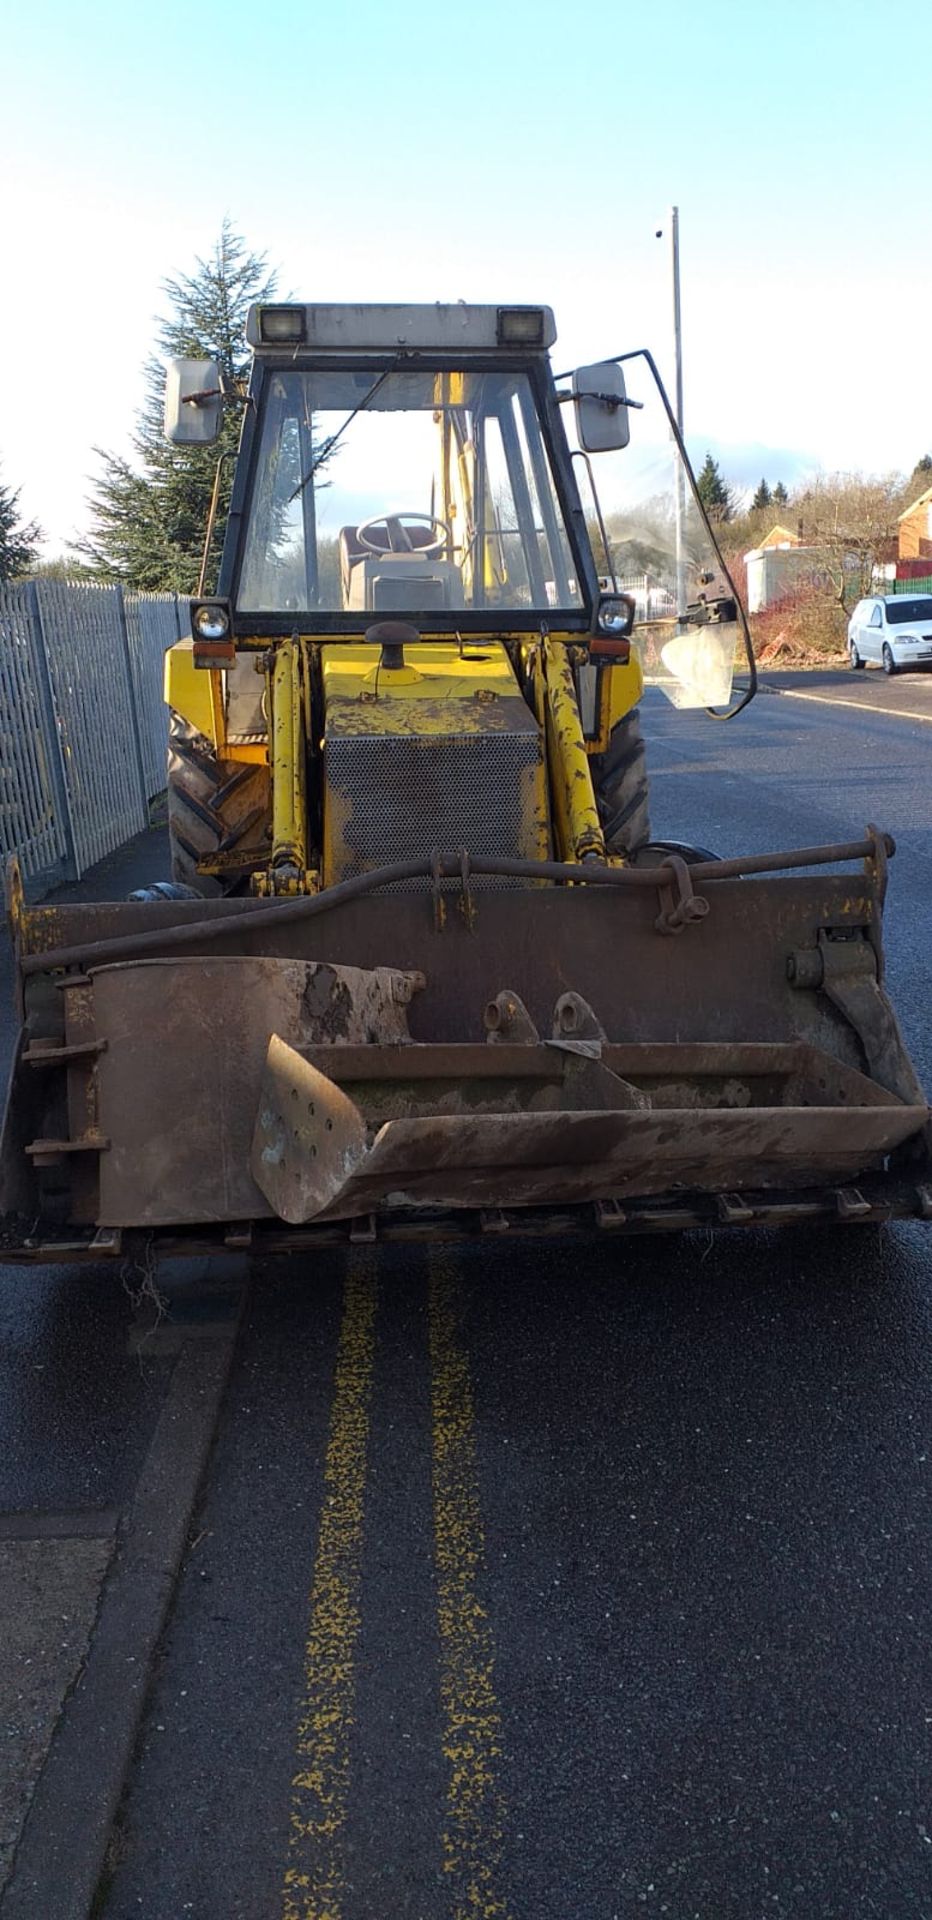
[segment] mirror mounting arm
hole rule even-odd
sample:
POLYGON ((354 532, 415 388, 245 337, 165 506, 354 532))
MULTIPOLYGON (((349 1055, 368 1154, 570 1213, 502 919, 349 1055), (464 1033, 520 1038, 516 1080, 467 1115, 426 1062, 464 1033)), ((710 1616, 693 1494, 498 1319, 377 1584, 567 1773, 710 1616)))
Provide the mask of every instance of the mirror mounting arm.
MULTIPOLYGON (((748 671, 748 684, 740 693, 740 698, 724 711, 712 708, 707 709, 712 717, 719 720, 732 719, 745 708, 756 695, 758 682, 757 669, 746 613, 700 495, 684 440, 653 355, 649 348, 640 348, 609 357, 612 363, 620 367, 632 360, 641 359, 646 361, 661 400, 673 440, 678 451, 694 502, 699 513, 719 565, 721 573, 733 595, 740 625, 748 671)), ((562 373, 557 379, 569 377, 562 373)))
POLYGON ((591 390, 581 390, 577 392, 564 389, 555 393, 558 405, 583 399, 594 400, 604 405, 611 411, 615 411, 620 407, 639 410, 643 410, 645 404, 626 396, 591 390))
POLYGON ((223 386, 208 388, 182 397, 181 404, 186 406, 203 407, 210 401, 217 399, 226 399, 228 396, 223 386))

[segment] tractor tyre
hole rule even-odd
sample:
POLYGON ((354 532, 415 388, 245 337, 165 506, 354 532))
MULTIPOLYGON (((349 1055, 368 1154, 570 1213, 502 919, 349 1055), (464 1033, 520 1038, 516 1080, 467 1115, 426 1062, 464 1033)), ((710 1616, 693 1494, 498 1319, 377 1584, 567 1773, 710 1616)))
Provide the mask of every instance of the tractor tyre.
POLYGON ((613 855, 631 856, 650 840, 649 798, 645 748, 638 711, 637 707, 622 717, 613 728, 606 751, 590 761, 595 794, 608 852, 613 855))
POLYGON ((198 872, 198 860, 234 849, 240 841, 253 847, 262 840, 268 797, 268 772, 262 766, 218 760, 211 743, 175 710, 169 709, 168 816, 172 878, 206 898, 228 894, 245 885, 256 862, 250 861, 241 868, 230 867, 221 878, 198 872))

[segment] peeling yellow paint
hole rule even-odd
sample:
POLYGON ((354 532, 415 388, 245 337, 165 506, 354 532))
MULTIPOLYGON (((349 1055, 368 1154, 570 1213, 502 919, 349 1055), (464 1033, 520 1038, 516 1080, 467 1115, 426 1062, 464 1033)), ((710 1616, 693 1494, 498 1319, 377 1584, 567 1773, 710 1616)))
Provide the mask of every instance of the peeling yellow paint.
POLYGON ((292 1782, 289 1857, 283 1880, 283 1920, 342 1920, 344 1887, 343 1833, 350 1790, 350 1740, 355 1714, 355 1658, 359 1629, 364 1500, 374 1356, 377 1291, 373 1259, 355 1258, 347 1277, 324 1476, 324 1493, 310 1603, 303 1698, 296 1740, 298 1767, 292 1782))
POLYGON ((487 1612, 478 1590, 486 1553, 479 1500, 473 1402, 467 1359, 457 1331, 453 1270, 447 1257, 431 1253, 428 1280, 433 1442, 432 1480, 441 1667, 440 1688, 443 1717, 443 1751, 449 1767, 441 1865, 448 1883, 450 1920, 507 1920, 509 1908, 500 1885, 506 1809, 499 1778, 503 1750, 501 1720, 494 1687, 494 1642, 487 1612))

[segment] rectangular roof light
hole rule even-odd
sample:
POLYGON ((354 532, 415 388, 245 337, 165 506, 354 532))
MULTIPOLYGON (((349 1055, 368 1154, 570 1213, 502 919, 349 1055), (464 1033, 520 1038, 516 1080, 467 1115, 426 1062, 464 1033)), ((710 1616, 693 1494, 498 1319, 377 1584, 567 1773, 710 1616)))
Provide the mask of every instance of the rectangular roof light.
POLYGON ((263 344, 301 344, 306 338, 306 312, 304 306, 266 306, 258 309, 260 337, 263 344))
POLYGON ((544 308, 510 307, 497 309, 497 343, 504 345, 523 345, 540 348, 545 344, 544 331, 544 308))

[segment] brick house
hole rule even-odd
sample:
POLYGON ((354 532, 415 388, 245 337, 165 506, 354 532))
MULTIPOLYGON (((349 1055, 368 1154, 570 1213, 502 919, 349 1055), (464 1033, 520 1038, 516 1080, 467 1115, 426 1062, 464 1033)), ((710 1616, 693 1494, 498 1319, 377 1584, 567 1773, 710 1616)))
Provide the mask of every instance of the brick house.
POLYGON ((900 561, 926 559, 929 563, 926 571, 932 574, 932 486, 923 492, 898 518, 898 557, 900 561))

